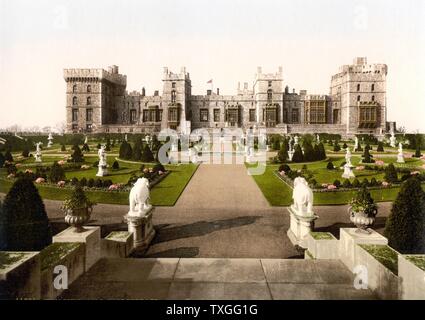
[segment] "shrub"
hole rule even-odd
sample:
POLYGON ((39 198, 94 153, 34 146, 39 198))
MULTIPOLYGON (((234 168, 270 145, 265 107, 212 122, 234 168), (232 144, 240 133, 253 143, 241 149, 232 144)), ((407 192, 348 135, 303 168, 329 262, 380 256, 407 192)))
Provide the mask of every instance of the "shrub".
POLYGON ((304 161, 309 161, 307 162, 315 161, 316 159, 313 147, 310 141, 309 140, 305 140, 303 144, 304 154, 304 161))
POLYGON ((333 141, 331 140, 329 140, 328 143, 329 146, 333 146, 333 141))
POLYGON ((370 193, 365 185, 363 185, 360 190, 356 193, 355 197, 350 201, 350 207, 351 205, 353 211, 356 212, 363 212, 369 217, 375 217, 378 209, 376 204, 370 193))
POLYGON ((5 158, 3 154, 3 153, 0 152, 0 168, 1 168, 3 167, 5 162, 5 158))
POLYGON ((414 157, 420 158, 422 156, 421 151, 422 138, 420 134, 416 134, 415 137, 415 152, 414 157))
POLYGON ((356 178, 355 178, 352 183, 352 187, 357 188, 361 187, 360 186, 360 181, 356 178))
POLYGON ((99 161, 97 160, 93 163, 93 167, 96 168, 98 167, 99 163, 99 161))
POLYGON ((14 160, 10 150, 7 150, 4 156, 6 161, 11 162, 15 161, 14 160))
POLYGON ((276 137, 277 138, 274 138, 272 147, 273 147, 274 150, 279 151, 281 147, 280 139, 276 137))
POLYGON ((119 165, 118 161, 115 160, 112 165, 112 169, 114 170, 118 170, 119 169, 119 165))
POLYGON ((299 144, 295 146, 294 154, 292 160, 292 162, 299 163, 304 161, 304 157, 300 146, 299 144))
POLYGON ((28 146, 25 146, 22 152, 22 156, 26 158, 30 157, 29 156, 29 151, 30 153, 28 146))
POLYGON ((77 186, 79 182, 78 178, 74 177, 73 177, 70 182, 71 182, 71 185, 76 186, 77 186))
POLYGON ((94 187, 95 182, 93 178, 90 178, 87 182, 87 187, 91 188, 94 187))
POLYGON ((326 154, 325 148, 322 142, 321 141, 318 145, 318 146, 320 153, 318 154, 320 154, 318 158, 316 159, 318 160, 322 160, 326 159, 327 155, 326 154))
POLYGON ((315 179, 311 179, 310 181, 309 179, 309 184, 312 188, 316 188, 317 186, 318 185, 316 180, 315 179))
POLYGON ((82 149, 82 151, 86 152, 90 152, 90 149, 87 143, 84 143, 82 149))
POLYGON ((283 172, 287 173, 292 170, 291 169, 289 166, 290 165, 285 164, 281 164, 283 165, 280 165, 278 171, 280 172, 285 171, 283 172))
POLYGON ((369 182, 367 178, 364 178, 362 181, 362 186, 368 187, 369 186, 369 182))
POLYGON ((348 147, 348 145, 344 142, 343 146, 342 147, 343 149, 347 149, 348 147))
POLYGON ((134 145, 132 157, 132 159, 136 161, 140 161, 142 158, 142 149, 143 147, 141 139, 137 139, 134 145))
POLYGON ((287 147, 287 143, 285 140, 281 145, 277 155, 278 161, 281 163, 283 163, 287 161, 288 153, 287 147))
POLYGON ((372 177, 370 182, 370 186, 377 186, 378 184, 378 182, 375 177, 372 177))
POLYGON ((344 189, 345 188, 349 188, 351 187, 351 183, 349 179, 345 179, 342 185, 344 189))
POLYGON ((364 151, 363 155, 361 156, 363 157, 362 162, 365 163, 373 163, 375 162, 372 158, 374 157, 370 154, 369 149, 370 151, 370 146, 368 145, 366 145, 364 151))
POLYGON ((124 140, 121 145, 120 148, 119 153, 119 157, 122 159, 130 160, 131 159, 133 155, 133 151, 131 146, 128 142, 124 140))
POLYGON ((332 162, 333 161, 329 161, 327 164, 327 169, 329 170, 333 170, 335 168, 332 162))
POLYGON ((105 149, 105 151, 110 151, 111 149, 111 143, 109 138, 107 138, 105 149))
POLYGON ((333 150, 335 152, 337 152, 341 150, 341 148, 338 142, 339 141, 335 141, 335 142, 333 150))
POLYGON ((101 144, 99 143, 98 142, 97 147, 98 150, 101 149, 101 144))
POLYGON ((377 146, 377 150, 375 151, 380 152, 384 152, 384 146, 383 142, 379 141, 377 146))
POLYGON ((65 180, 65 171, 62 166, 59 165, 58 162, 55 161, 52 166, 50 170, 49 180, 54 183, 56 183, 60 181, 65 180))
POLYGON ((112 180, 108 179, 104 180, 103 179, 102 187, 105 188, 109 188, 109 185, 110 187, 113 183, 112 180))
POLYGON ((12 186, 5 198, 3 206, 3 213, 0 217, 0 231, 5 241, 0 242, 0 250, 11 251, 39 251, 51 243, 52 239, 52 233, 45 207, 37 189, 29 179, 24 178, 20 178, 12 186))
POLYGON ((78 145, 74 145, 73 148, 73 152, 71 156, 70 162, 79 163, 85 162, 84 161, 84 157, 82 152, 78 145))
POLYGON ((333 183, 333 185, 337 187, 338 189, 341 185, 341 184, 340 180, 336 179, 333 183))
POLYGON ((391 163, 386 167, 384 173, 385 171, 384 179, 386 182, 393 183, 398 181, 398 175, 396 170, 393 164, 391 163))
POLYGON ((99 178, 95 180, 94 187, 98 188, 102 188, 103 186, 103 181, 99 178))
POLYGON ((165 172, 166 170, 164 166, 160 163, 158 163, 154 165, 153 170, 156 173, 160 171, 165 172))
POLYGON ((143 150, 142 156, 141 160, 144 162, 152 162, 154 161, 154 157, 150 148, 148 144, 146 144, 143 150))
POLYGON ((66 151, 66 147, 65 144, 62 144, 61 147, 61 151, 64 152, 66 151))
POLYGON ((384 236, 388 238, 388 244, 401 253, 417 254, 421 254, 425 253, 425 225, 424 221, 425 207, 425 194, 421 187, 420 181, 417 178, 413 177, 403 182, 397 197, 392 206, 391 212, 387 220, 384 232, 384 236))

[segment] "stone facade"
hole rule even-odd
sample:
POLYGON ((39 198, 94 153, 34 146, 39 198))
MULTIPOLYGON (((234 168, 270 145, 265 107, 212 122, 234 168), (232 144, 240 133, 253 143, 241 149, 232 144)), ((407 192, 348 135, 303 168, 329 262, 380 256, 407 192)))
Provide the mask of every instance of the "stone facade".
POLYGON ((139 92, 134 91, 130 93, 126 91, 126 76, 119 74, 117 66, 109 67, 108 71, 101 69, 64 69, 64 76, 67 86, 66 96, 67 132, 155 133, 163 129, 170 128, 182 133, 189 133, 192 129, 205 128, 267 128, 272 133, 312 133, 325 132, 351 136, 357 133, 370 133, 381 135, 387 131, 386 112, 386 84, 387 66, 383 64, 367 64, 366 58, 356 58, 352 65, 344 65, 331 79, 330 94, 311 95, 304 90, 290 92, 288 86, 284 86, 282 66, 274 73, 264 73, 259 66, 251 89, 245 82, 242 89, 239 83, 236 95, 221 95, 218 88, 216 92, 208 90, 206 95, 192 95, 190 75, 183 66, 179 73, 174 73, 164 67, 162 95, 156 90, 152 96, 147 96, 144 88, 139 92))

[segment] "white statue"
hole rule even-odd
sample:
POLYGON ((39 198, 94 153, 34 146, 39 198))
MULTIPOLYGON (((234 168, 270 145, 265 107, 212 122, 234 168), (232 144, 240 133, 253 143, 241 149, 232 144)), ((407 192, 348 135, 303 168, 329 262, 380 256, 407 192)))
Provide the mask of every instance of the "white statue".
POLYGON ((84 144, 88 144, 88 138, 89 137, 85 136, 84 144))
POLYGON ((96 175, 97 176, 106 176, 108 172, 107 171, 107 155, 105 149, 106 151, 106 145, 102 145, 100 149, 98 151, 99 160, 98 167, 98 171, 96 175))
POLYGON ((48 143, 47 147, 50 148, 53 144, 53 138, 52 133, 49 133, 48 139, 48 143))
POLYGON ((296 136, 294 138, 294 146, 298 145, 299 143, 299 138, 300 137, 296 136))
POLYGON ((347 179, 352 178, 356 177, 355 176, 352 170, 353 167, 351 163, 351 154, 350 149, 348 146, 347 149, 345 157, 346 162, 344 166, 344 171, 342 175, 342 177, 347 179))
POLYGON ((146 214, 153 206, 149 203, 150 197, 149 182, 147 178, 139 178, 134 185, 130 191, 129 196, 129 203, 130 209, 128 215, 131 216, 142 216, 146 214))
POLYGON ((314 215, 313 210, 313 191, 308 185, 307 181, 302 177, 298 177, 294 179, 293 197, 294 203, 290 208, 299 216, 303 216, 308 217, 314 215))
POLYGON ((397 159, 397 163, 405 163, 402 144, 400 141, 399 145, 397 159))
POLYGON ((394 132, 391 132, 390 142, 390 146, 394 148, 396 147, 396 138, 394 134, 394 132))
POLYGON ((316 134, 316 141, 318 145, 320 142, 320 138, 319 134, 316 134))
POLYGON ((124 138, 126 142, 127 140, 128 142, 128 138, 126 133, 124 138))
POLYGON ((39 147, 43 144, 42 142, 38 142, 37 144, 36 142, 36 147, 35 162, 42 162, 42 156, 41 147, 39 147))
POLYGON ((358 148, 358 141, 359 143, 357 136, 355 136, 354 141, 354 150, 355 152, 358 148))

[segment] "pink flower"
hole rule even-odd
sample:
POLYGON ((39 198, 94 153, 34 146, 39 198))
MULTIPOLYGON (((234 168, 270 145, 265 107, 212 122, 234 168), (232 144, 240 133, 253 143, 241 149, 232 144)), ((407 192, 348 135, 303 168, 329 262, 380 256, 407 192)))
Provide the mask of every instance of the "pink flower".
POLYGON ((59 181, 57 184, 58 187, 64 187, 65 185, 65 181, 61 180, 63 181, 59 181))
POLYGON ((323 188, 328 188, 328 184, 324 183, 321 185, 323 188))
POLYGON ((418 171, 413 171, 409 174, 414 175, 418 175, 421 173, 418 171))
POLYGON ((15 165, 17 168, 22 166, 22 164, 20 163, 16 163, 15 165))
POLYGON ((391 184, 385 181, 383 181, 382 184, 383 187, 387 187, 391 184))
POLYGON ((91 167, 88 165, 83 165, 82 164, 81 169, 88 169, 91 167))
POLYGON ((163 173, 163 171, 159 170, 158 173, 158 175, 162 175, 163 173))
POLYGON ((35 181, 35 183, 40 184, 45 182, 45 179, 41 177, 38 177, 35 181))
POLYGON ((327 188, 329 190, 333 190, 338 188, 334 185, 332 184, 330 185, 328 185, 327 188))
POLYGON ((285 171, 281 171, 278 173, 282 176, 285 176, 286 175, 285 171))
POLYGON ((25 172, 26 173, 31 174, 34 172, 30 169, 26 169, 25 172))
POLYGON ((149 168, 149 173, 152 173, 153 172, 153 168, 149 168))
POLYGON ((408 158, 412 158, 413 156, 413 154, 409 153, 403 155, 405 156, 403 157, 408 158))
POLYGON ((10 179, 15 178, 15 174, 13 173, 11 173, 6 177, 10 179))
POLYGON ((363 166, 360 166, 356 167, 356 169, 357 170, 361 171, 365 169, 365 167, 363 166))
POLYGON ((144 168, 143 171, 144 173, 148 173, 149 171, 149 169, 148 168, 144 168))
POLYGON ((379 166, 383 166, 384 165, 384 161, 380 160, 376 160, 378 161, 375 161, 375 164, 379 166))
POLYGON ((66 162, 63 160, 61 160, 57 162, 59 166, 60 164, 61 166, 65 164, 66 162))

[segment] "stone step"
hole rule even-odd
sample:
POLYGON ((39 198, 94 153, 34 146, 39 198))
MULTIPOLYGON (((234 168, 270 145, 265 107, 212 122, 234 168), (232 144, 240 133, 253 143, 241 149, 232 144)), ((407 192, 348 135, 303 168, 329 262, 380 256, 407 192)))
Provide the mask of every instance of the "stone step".
POLYGON ((356 290, 353 285, 354 276, 339 260, 255 259, 169 258, 146 258, 142 259, 126 258, 108 258, 102 259, 85 274, 72 284, 61 298, 68 299, 259 299, 263 300, 276 299, 374 299, 372 292, 368 290, 356 290))

